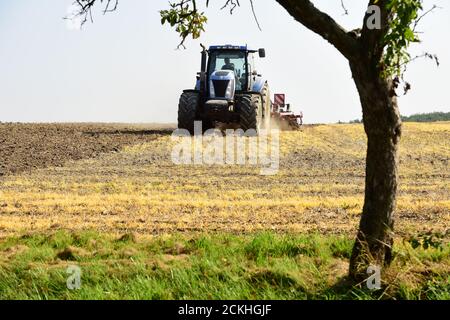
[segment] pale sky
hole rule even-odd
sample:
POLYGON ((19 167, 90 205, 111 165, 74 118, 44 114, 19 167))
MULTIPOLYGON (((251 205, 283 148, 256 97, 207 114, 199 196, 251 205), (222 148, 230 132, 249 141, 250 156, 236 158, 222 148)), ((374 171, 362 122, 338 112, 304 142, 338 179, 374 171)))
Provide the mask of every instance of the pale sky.
MULTIPOLYGON (((253 48, 266 47, 267 58, 257 61, 257 69, 269 82, 272 93, 284 93, 295 111, 303 111, 306 123, 327 123, 361 118, 359 99, 346 60, 329 44, 291 18, 284 9, 273 0, 254 0, 262 31, 257 30, 247 0, 241 0, 241 5, 232 16, 219 9, 224 0, 213 0, 207 11, 209 18, 206 31, 199 41, 187 40, 187 50, 175 50, 179 40, 178 35, 168 26, 161 27, 158 11, 167 7, 167 0, 120 0, 118 11, 104 16, 99 13, 94 14, 94 24, 87 23, 82 31, 71 30, 63 19, 73 0, 0 0, 0 121, 45 122, 176 122, 178 98, 183 89, 192 89, 200 63, 200 42, 208 46, 212 44, 247 44, 253 48)), ((450 3, 445 0, 424 0, 427 9, 435 3, 443 7, 425 18, 420 28, 423 42, 411 49, 413 55, 426 51, 438 54, 442 65, 438 69, 431 61, 421 60, 410 65, 406 78, 413 86, 413 90, 400 100, 401 113, 407 115, 421 112, 450 111, 450 89, 449 85, 450 65, 450 3)), ((349 30, 360 26, 367 1, 346 0, 349 16, 344 16, 338 0, 315 0, 315 4, 335 18, 349 30)))

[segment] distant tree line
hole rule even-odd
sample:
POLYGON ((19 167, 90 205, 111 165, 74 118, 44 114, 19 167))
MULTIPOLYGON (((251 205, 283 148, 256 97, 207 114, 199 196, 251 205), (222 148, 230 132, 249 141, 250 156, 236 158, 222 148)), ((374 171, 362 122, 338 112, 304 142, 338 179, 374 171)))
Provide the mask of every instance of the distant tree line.
MULTIPOLYGON (((446 121, 450 121, 450 112, 430 112, 432 113, 428 113, 414 114, 410 116, 401 116, 402 121, 405 122, 427 122, 446 121)), ((362 123, 362 119, 357 119, 349 121, 349 123, 362 123)), ((340 120, 339 123, 343 123, 340 120)))
POLYGON ((425 122, 446 121, 450 121, 450 112, 434 112, 430 113, 416 114, 409 116, 402 116, 402 121, 407 122, 425 122))

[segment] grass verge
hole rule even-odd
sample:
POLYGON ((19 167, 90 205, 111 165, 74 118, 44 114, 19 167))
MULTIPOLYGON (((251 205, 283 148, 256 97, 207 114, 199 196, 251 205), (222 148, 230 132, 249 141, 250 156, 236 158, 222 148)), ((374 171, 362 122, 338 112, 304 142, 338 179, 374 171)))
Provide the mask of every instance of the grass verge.
POLYGON ((213 234, 180 234, 143 238, 128 233, 119 237, 90 231, 76 232, 59 231, 51 234, 39 234, 10 237, 0 240, 0 299, 7 299, 450 299, 449 244, 440 247, 414 248, 406 241, 396 241, 394 263, 382 272, 382 290, 369 291, 365 284, 351 285, 346 276, 353 240, 342 236, 300 235, 281 235, 269 232, 247 235, 213 234), (69 290, 67 286, 67 267, 76 264, 81 270, 81 289, 69 290))

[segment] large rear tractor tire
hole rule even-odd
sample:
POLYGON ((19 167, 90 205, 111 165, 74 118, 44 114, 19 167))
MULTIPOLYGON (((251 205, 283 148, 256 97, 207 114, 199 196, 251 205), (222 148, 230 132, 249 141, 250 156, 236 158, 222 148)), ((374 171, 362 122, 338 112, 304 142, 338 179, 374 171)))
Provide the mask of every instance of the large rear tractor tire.
POLYGON ((238 108, 240 116, 240 127, 245 131, 252 129, 256 131, 258 135, 259 134, 262 122, 262 103, 260 95, 256 94, 245 94, 238 100, 238 108))

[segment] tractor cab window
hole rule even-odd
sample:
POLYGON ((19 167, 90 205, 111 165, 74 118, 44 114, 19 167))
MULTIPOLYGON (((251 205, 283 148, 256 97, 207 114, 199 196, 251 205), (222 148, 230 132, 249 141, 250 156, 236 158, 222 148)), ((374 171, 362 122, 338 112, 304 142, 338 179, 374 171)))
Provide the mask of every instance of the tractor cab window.
POLYGON ((209 58, 209 77, 214 72, 220 70, 229 70, 234 71, 236 79, 236 90, 243 90, 245 87, 247 82, 246 69, 246 53, 241 51, 236 51, 226 50, 224 51, 211 51, 209 58))

